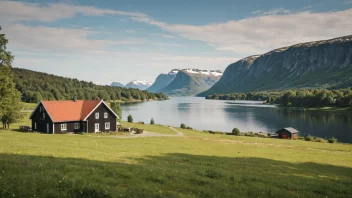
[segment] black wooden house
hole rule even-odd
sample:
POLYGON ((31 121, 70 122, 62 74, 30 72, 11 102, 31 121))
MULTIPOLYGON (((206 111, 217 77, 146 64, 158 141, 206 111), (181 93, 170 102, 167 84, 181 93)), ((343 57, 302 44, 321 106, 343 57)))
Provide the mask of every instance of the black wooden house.
POLYGON ((88 133, 103 132, 116 131, 116 120, 118 117, 109 107, 103 100, 75 100, 52 101, 41 101, 35 109, 29 118, 32 120, 32 130, 45 133, 49 133, 53 134, 57 133, 80 132, 90 132, 88 133))

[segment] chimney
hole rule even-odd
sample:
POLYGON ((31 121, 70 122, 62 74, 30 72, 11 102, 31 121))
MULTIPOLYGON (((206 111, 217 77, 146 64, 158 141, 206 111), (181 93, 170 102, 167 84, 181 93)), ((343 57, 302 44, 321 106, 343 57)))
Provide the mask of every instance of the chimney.
POLYGON ((74 102, 78 101, 77 100, 77 96, 74 96, 73 99, 74 102))

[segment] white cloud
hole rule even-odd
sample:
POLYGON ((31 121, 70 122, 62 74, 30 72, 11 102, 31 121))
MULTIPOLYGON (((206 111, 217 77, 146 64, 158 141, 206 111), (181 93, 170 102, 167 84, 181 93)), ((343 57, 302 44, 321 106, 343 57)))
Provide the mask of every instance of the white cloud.
POLYGON ((129 30, 125 30, 125 32, 131 34, 135 34, 137 32, 135 30, 127 29, 129 30))
POLYGON ((255 10, 257 11, 253 11, 252 14, 258 14, 262 12, 261 10, 255 10))
POLYGON ((275 9, 264 12, 263 11, 263 15, 276 15, 283 14, 287 14, 291 13, 291 11, 286 9, 280 8, 279 9, 275 9))
POLYGON ((287 14, 277 15, 280 12, 289 12, 284 10, 279 10, 267 12, 267 14, 271 13, 271 15, 259 16, 233 21, 229 21, 222 23, 203 25, 171 24, 155 20, 149 16, 137 17, 130 17, 134 20, 156 26, 166 31, 177 34, 182 37, 192 40, 204 41, 219 50, 229 50, 241 55, 249 55, 263 53, 273 49, 281 47, 309 41, 320 40, 343 36, 351 34, 352 30, 352 9, 340 11, 315 13, 307 11, 287 14))
POLYGON ((70 4, 58 3, 54 3, 43 6, 39 4, 34 3, 30 3, 10 1, 0 1, 0 18, 7 21, 31 21, 52 22, 58 20, 70 18, 78 14, 89 16, 117 15, 132 17, 142 17, 146 15, 141 13, 135 12, 127 12, 110 9, 102 9, 90 6, 79 6, 70 4))
POLYGON ((165 34, 149 34, 152 36, 159 36, 165 38, 173 38, 171 39, 176 38, 174 36, 165 34))

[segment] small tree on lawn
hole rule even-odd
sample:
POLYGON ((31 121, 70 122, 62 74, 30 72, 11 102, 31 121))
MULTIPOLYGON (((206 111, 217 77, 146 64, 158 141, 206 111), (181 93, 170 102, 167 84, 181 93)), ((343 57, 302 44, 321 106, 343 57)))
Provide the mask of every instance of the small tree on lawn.
POLYGON ((154 125, 155 123, 154 119, 152 118, 150 122, 151 125, 154 125))
POLYGON ((237 136, 241 135, 241 133, 239 129, 238 128, 234 128, 232 131, 232 134, 237 136))
POLYGON ((187 126, 183 123, 179 126, 181 127, 179 128, 186 129, 187 126))
POLYGON ((133 122, 133 118, 132 115, 128 115, 127 120, 129 122, 133 122))

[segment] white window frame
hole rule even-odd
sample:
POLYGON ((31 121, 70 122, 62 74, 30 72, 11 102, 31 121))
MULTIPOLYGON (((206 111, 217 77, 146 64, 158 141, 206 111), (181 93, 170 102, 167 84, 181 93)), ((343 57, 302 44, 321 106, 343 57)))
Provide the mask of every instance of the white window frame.
POLYGON ((108 118, 108 113, 106 111, 104 114, 104 118, 108 118))
POLYGON ((61 124, 61 131, 66 131, 67 129, 67 124, 65 123, 63 124, 61 124))
POLYGON ((80 123, 74 123, 74 129, 80 129, 80 123))
POLYGON ((110 122, 105 122, 105 130, 110 130, 110 122))
POLYGON ((45 119, 45 112, 43 112, 43 119, 45 119))
POLYGON ((40 112, 42 112, 42 106, 40 106, 39 109, 40 112))
POLYGON ((95 115, 95 119, 99 119, 99 112, 96 112, 95 115))
POLYGON ((34 129, 37 130, 37 124, 38 123, 34 122, 34 129))

